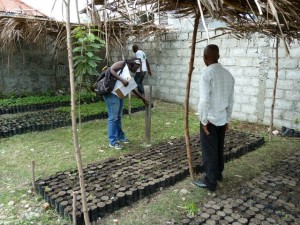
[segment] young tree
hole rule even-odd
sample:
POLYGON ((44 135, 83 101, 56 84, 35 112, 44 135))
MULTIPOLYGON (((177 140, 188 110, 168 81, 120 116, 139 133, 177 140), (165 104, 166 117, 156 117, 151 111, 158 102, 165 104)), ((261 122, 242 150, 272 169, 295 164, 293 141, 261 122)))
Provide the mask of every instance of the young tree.
POLYGON ((77 129, 76 124, 76 109, 75 94, 74 67, 72 49, 71 29, 70 22, 70 0, 64 0, 66 11, 66 19, 67 41, 68 58, 69 64, 70 81, 71 97, 71 106, 72 126, 74 147, 76 155, 77 166, 78 168, 79 179, 81 191, 82 203, 82 208, 84 216, 84 220, 86 225, 90 225, 90 222, 88 212, 86 194, 84 177, 81 156, 80 145, 79 145, 77 129))

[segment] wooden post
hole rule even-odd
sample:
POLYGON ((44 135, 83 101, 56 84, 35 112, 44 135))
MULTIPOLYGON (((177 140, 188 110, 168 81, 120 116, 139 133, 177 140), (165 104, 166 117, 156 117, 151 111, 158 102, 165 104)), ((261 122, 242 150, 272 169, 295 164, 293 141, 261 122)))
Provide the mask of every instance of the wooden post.
POLYGON ((32 193, 35 193, 35 161, 32 161, 31 164, 32 178, 32 193))
POLYGON ((118 219, 114 219, 114 221, 113 219, 114 225, 118 225, 119 224, 119 220, 118 219))
POLYGON ((275 73, 274 84, 272 100, 271 111, 270 126, 269 137, 269 141, 273 140, 272 139, 273 124, 274 110, 275 103, 276 97, 277 84, 278 78, 278 51, 280 39, 278 36, 276 39, 276 48, 275 69, 275 73))
POLYGON ((150 105, 146 106, 145 127, 145 137, 147 142, 149 143, 151 139, 151 113, 152 95, 152 86, 144 86, 145 96, 146 99, 148 100, 149 104, 150 105))
POLYGON ((194 69, 194 64, 195 50, 197 34, 198 26, 199 25, 200 13, 201 12, 197 11, 195 18, 193 34, 192 39, 191 53, 189 65, 189 69, 187 77, 186 86, 185 109, 184 119, 185 137, 187 156, 187 158, 189 167, 189 171, 191 179, 194 180, 194 175, 192 157, 190 142, 189 125, 189 107, 190 89, 191 83, 192 73, 194 69))
POLYGON ((128 94, 128 114, 131 115, 132 104, 130 103, 132 103, 131 92, 128 94))
POLYGON ((72 211, 73 225, 77 225, 76 218, 76 206, 77 192, 75 191, 74 190, 72 194, 73 198, 72 207, 72 211))

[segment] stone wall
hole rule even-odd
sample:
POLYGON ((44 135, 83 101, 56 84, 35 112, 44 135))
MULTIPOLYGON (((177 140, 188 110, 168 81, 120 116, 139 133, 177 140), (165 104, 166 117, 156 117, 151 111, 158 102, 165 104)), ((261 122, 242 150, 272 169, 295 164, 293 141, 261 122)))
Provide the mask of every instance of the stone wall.
POLYGON ((15 95, 33 93, 43 93, 51 91, 52 92, 61 89, 68 89, 69 85, 69 76, 66 56, 60 56, 59 59, 53 60, 51 53, 50 54, 51 49, 39 49, 33 45, 23 46, 23 50, 12 55, 8 55, 3 53, 0 54, 0 95, 15 95))
MULTIPOLYGON (((230 36, 224 36, 210 39, 210 44, 217 44, 220 48, 220 58, 219 62, 229 70, 234 76, 236 81, 235 90, 235 101, 233 111, 233 118, 239 120, 269 124, 274 82, 275 70, 275 45, 274 40, 260 34, 256 34, 249 39, 238 40, 230 36)), ((188 72, 191 49, 190 50, 191 42, 192 32, 183 32, 166 34, 159 37, 152 37, 142 41, 138 42, 140 49, 144 50, 147 54, 154 76, 153 78, 147 77, 144 83, 153 85, 153 91, 154 97, 167 101, 179 103, 183 104, 185 100, 186 88, 186 79, 188 72)), ((292 43, 289 48, 291 56, 287 56, 282 41, 279 50, 279 75, 276 98, 274 116, 274 125, 278 127, 285 126, 292 128, 300 129, 300 47, 299 43, 292 43)), ((191 86, 190 101, 190 105, 192 109, 197 110, 199 91, 199 80, 201 73, 205 68, 202 58, 203 49, 207 44, 206 37, 206 33, 199 32, 197 40, 203 40, 197 43, 194 68, 191 86)), ((131 50, 132 42, 129 42, 124 53, 129 57, 134 56, 131 50)), ((111 54, 114 60, 120 59, 120 49, 115 49, 111 54)), ((211 37, 219 34, 214 31, 210 33, 211 37)))

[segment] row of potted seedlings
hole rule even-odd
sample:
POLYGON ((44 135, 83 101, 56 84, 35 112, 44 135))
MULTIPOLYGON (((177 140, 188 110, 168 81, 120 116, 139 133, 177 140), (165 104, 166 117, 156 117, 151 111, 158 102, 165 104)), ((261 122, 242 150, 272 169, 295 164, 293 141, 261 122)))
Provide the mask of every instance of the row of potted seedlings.
MULTIPOLYGON (((14 114, 18 113, 27 112, 50 109, 67 106, 70 106, 70 98, 69 94, 64 96, 32 96, 20 98, 16 98, 2 99, 0 101, 0 115, 7 114, 14 114)), ((81 94, 80 99, 81 104, 87 104, 95 102, 97 102, 102 99, 93 93, 83 93, 85 94, 81 94)))
POLYGON ((23 105, 15 106, 1 107, 0 110, 0 115, 7 114, 14 114, 23 112, 27 112, 41 110, 45 110, 54 108, 67 106, 70 105, 70 102, 68 101, 64 102, 52 103, 41 104, 37 104, 23 105))
MULTIPOLYGON (((86 194, 87 196, 90 220, 94 221, 124 206, 132 204, 132 203, 164 188, 174 184, 188 176, 188 169, 184 138, 179 138, 170 142, 150 147, 136 154, 129 154, 116 158, 109 158, 99 163, 95 163, 85 166, 84 171, 84 176, 86 183, 86 194)), ((55 209, 60 215, 72 219, 72 202, 72 193, 79 190, 78 174, 76 170, 61 172, 46 178, 41 178, 36 181, 36 189, 55 209)), ((225 151, 225 158, 227 161, 253 150, 264 143, 264 139, 253 135, 249 135, 236 131, 232 131, 227 134, 227 140, 231 140, 226 144, 225 151), (235 140, 241 140, 245 143, 243 148, 239 143, 234 146, 235 140)), ((201 149, 198 135, 191 139, 192 158, 195 172, 200 172, 203 168, 200 154, 201 149)), ((83 218, 80 193, 76 201, 76 221, 78 225, 83 224, 83 218)))
MULTIPOLYGON (((0 138, 5 138, 20 134, 29 133, 27 132, 43 131, 71 125, 71 119, 69 111, 69 107, 67 111, 52 110, 36 112, 18 116, 10 117, 0 117, 0 138)), ((106 110, 101 110, 95 106, 95 110, 85 113, 80 116, 82 122, 85 122, 97 119, 104 119, 108 117, 106 110)), ((144 110, 146 108, 143 106, 138 106, 131 109, 131 113, 133 113, 144 110)), ((123 111, 124 115, 128 113, 128 109, 124 109, 123 111)), ((77 117, 77 123, 79 120, 77 117)))
POLYGON ((256 178, 241 187, 237 190, 225 195, 218 196, 198 207, 201 209, 194 217, 188 216, 181 221, 181 224, 185 225, 212 224, 235 224, 240 225, 249 224, 253 225, 270 224, 285 224, 290 225, 299 224, 300 218, 300 211, 299 207, 300 202, 299 193, 299 172, 300 166, 299 164, 300 156, 299 152, 285 159, 269 172, 265 172, 256 178))

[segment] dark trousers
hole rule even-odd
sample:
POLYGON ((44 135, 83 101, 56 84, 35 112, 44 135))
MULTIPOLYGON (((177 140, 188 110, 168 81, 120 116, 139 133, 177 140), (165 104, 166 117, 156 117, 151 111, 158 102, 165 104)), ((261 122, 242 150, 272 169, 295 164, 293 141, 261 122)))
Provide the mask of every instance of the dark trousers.
POLYGON ((209 135, 204 133, 203 126, 200 122, 200 140, 202 148, 202 155, 205 173, 205 181, 208 185, 212 186, 216 186, 218 176, 222 176, 222 173, 224 169, 224 142, 225 136, 226 126, 216 126, 210 123, 208 125, 209 135))
POLYGON ((137 85, 138 90, 141 95, 144 95, 144 91, 143 80, 146 73, 147 72, 136 72, 135 77, 134 75, 134 79, 138 86, 137 85))

